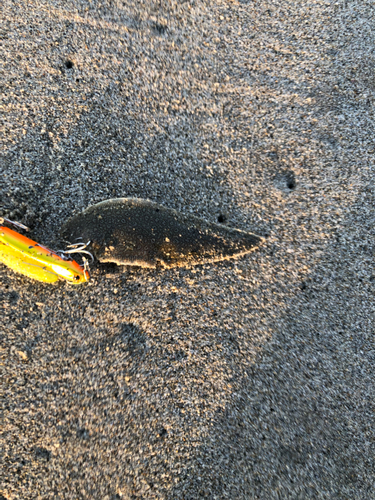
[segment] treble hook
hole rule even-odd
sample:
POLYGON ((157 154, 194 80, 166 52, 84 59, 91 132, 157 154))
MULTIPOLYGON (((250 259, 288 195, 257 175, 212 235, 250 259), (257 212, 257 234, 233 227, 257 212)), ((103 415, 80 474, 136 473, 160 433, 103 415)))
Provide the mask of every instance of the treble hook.
MULTIPOLYGON (((82 256, 83 262, 83 271, 85 279, 88 280, 90 267, 89 268, 89 263, 85 256, 82 256)), ((85 253, 89 253, 91 255, 89 252, 85 252, 85 253)))
MULTIPOLYGON (((69 258, 70 254, 78 253, 79 254, 86 254, 90 256, 92 263, 95 260, 92 254, 92 253, 87 250, 84 249, 89 246, 91 242, 90 241, 86 243, 81 243, 71 244, 67 246, 68 250, 60 250, 57 252, 62 258, 67 260, 69 258)), ((83 257, 84 261, 88 262, 86 258, 83 257)))

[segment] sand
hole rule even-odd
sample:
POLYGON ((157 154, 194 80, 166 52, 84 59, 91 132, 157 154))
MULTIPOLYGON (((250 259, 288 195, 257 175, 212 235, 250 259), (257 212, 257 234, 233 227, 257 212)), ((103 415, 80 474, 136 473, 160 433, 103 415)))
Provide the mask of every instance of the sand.
POLYGON ((261 248, 238 260, 163 271, 103 264, 94 267, 88 285, 40 284, 0 266, 1 325, 3 353, 3 415, 1 499, 233 499, 373 499, 375 488, 374 374, 374 225, 374 6, 371 0, 305 1, 89 1, 3 1, 1 8, 1 215, 30 226, 30 237, 55 249, 62 248, 58 230, 69 217, 102 200, 120 197, 146 198, 173 209, 267 237, 261 248))

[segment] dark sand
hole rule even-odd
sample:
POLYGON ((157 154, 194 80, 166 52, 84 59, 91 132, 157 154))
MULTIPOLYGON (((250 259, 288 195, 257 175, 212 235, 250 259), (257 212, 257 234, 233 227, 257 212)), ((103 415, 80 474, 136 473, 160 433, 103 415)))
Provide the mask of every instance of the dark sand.
POLYGON ((268 237, 257 251, 235 261, 162 271, 99 264, 88 284, 76 288, 62 281, 55 285, 37 283, 0 266, 1 327, 4 352, 1 500, 114 499, 328 499, 375 499, 374 274, 375 199, 374 192, 374 5, 371 0, 305 1, 78 1, 3 1, 1 8, 1 214, 30 226, 33 239, 57 249, 62 245, 57 234, 66 219, 94 203, 115 197, 140 197, 217 223, 219 217, 229 226, 268 237))

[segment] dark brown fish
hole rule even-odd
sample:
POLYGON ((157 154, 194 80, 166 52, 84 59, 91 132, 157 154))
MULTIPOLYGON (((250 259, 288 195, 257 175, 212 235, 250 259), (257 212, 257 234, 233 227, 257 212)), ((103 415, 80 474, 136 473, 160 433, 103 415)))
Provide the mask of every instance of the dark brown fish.
POLYGON ((222 225, 211 223, 190 215, 184 215, 172 209, 166 208, 148 200, 132 198, 120 198, 107 200, 92 206, 69 220, 63 227, 61 233, 63 238, 72 243, 78 241, 91 242, 89 249, 99 261, 153 268, 160 266, 167 268, 213 262, 240 256, 250 252, 262 243, 263 239, 256 235, 222 225))

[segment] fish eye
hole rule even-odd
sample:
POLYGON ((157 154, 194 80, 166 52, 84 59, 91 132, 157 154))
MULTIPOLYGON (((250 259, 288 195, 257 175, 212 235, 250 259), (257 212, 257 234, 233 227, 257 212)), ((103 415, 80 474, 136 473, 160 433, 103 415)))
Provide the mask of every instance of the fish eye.
POLYGON ((75 281, 79 281, 80 280, 80 276, 78 275, 74 275, 73 280, 75 281))

